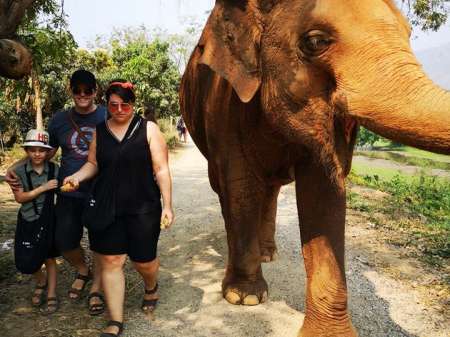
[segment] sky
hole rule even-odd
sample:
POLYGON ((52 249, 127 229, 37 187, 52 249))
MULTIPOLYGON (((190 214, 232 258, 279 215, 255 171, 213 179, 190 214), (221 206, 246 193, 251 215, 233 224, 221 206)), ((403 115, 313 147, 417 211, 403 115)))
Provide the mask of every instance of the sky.
MULTIPOLYGON (((126 26, 133 26, 137 27, 143 25, 150 29, 158 27, 170 33, 179 33, 183 32, 190 18, 195 17, 199 23, 204 23, 207 18, 206 12, 212 9, 214 5, 214 0, 114 0, 64 0, 64 11, 68 15, 69 29, 74 36, 80 47, 86 48, 90 42, 94 42, 96 35, 104 35, 108 36, 114 27, 118 28, 126 26)), ((450 43, 450 22, 449 22, 437 32, 425 33, 416 28, 411 41, 413 51, 422 51, 450 43)))

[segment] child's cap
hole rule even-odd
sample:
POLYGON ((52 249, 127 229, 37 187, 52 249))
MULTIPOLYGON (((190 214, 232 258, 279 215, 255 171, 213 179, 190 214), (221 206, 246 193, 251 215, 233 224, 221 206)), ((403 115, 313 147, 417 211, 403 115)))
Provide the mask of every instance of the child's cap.
POLYGON ((53 149, 52 148, 49 144, 49 135, 46 131, 40 130, 32 129, 27 132, 26 138, 23 144, 22 143, 22 147, 34 146, 41 147, 49 149, 53 149))

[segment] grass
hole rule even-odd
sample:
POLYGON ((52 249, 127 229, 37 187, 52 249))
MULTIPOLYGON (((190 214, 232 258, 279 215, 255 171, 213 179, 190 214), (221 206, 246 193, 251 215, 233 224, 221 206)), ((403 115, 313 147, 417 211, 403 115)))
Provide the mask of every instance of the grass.
POLYGON ((371 221, 384 229, 391 231, 389 242, 393 244, 405 247, 410 247, 415 251, 418 258, 429 264, 442 267, 446 265, 450 255, 450 179, 422 175, 418 177, 396 174, 394 170, 375 168, 366 168, 363 174, 354 169, 349 176, 350 183, 386 192, 387 197, 375 200, 361 196, 353 192, 348 193, 347 200, 350 208, 367 213, 371 221), (378 218, 373 214, 382 214, 383 218, 378 218))
MULTIPOLYGON (((354 175, 365 176, 371 176, 375 179, 384 180, 389 180, 393 178, 397 175, 402 173, 401 171, 393 168, 377 167, 369 164, 361 163, 355 161, 352 165, 352 170, 354 175)), ((409 175, 403 174, 405 179, 410 180, 414 179, 414 175, 409 175)))
POLYGON ((413 156, 419 158, 428 159, 434 161, 441 162, 450 163, 450 156, 446 155, 438 154, 407 146, 399 145, 386 140, 380 140, 382 141, 377 141, 374 145, 373 149, 380 151, 392 151, 404 153, 406 157, 406 155, 413 156))
MULTIPOLYGON (((384 151, 355 151, 355 155, 359 155, 371 158, 390 160, 401 164, 408 165, 417 166, 425 168, 433 169, 450 170, 450 160, 447 162, 439 160, 438 161, 429 154, 427 159, 425 156, 407 155, 401 154, 396 152, 384 151)), ((421 151, 427 154, 429 152, 421 151)), ((410 152, 413 154, 415 152, 410 152)))

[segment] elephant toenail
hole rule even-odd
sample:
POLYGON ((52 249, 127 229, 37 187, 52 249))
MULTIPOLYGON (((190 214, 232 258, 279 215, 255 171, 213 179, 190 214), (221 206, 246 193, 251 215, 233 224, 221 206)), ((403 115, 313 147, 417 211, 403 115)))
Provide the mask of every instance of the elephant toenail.
POLYGON ((240 304, 241 298, 240 300, 240 296, 236 293, 231 291, 228 291, 225 297, 225 298, 229 303, 234 304, 240 304))
POLYGON ((243 303, 245 305, 253 306, 254 305, 258 305, 260 302, 257 296, 255 295, 249 295, 244 298, 243 303))

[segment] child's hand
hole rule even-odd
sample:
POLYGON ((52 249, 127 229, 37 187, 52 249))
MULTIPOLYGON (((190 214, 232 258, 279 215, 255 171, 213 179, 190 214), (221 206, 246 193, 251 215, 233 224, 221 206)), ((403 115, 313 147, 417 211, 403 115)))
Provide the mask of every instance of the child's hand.
POLYGON ((69 176, 64 179, 63 184, 60 188, 61 191, 64 192, 71 192, 76 191, 79 187, 79 183, 78 179, 73 176, 69 176))
POLYGON ((56 189, 58 185, 58 183, 57 179, 53 179, 48 181, 46 181, 48 182, 42 185, 45 191, 52 190, 52 189, 56 189))

